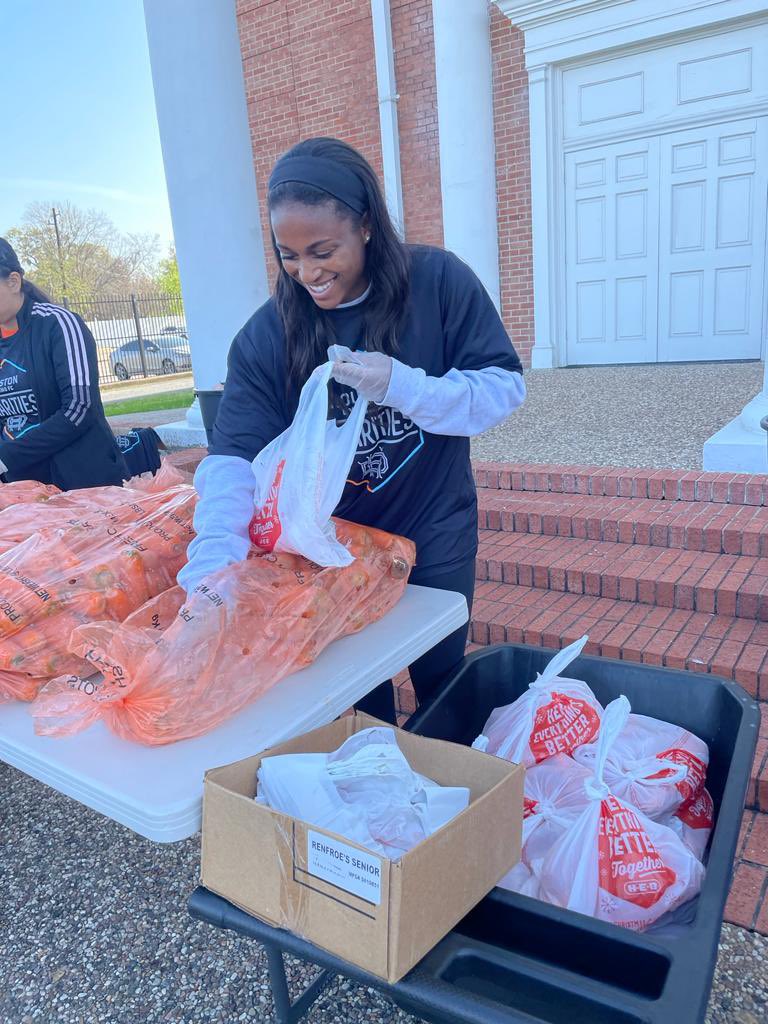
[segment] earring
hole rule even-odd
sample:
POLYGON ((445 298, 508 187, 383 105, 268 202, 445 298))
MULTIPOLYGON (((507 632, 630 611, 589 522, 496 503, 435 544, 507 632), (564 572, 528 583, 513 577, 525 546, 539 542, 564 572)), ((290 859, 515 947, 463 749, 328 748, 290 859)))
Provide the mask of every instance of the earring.
POLYGON ((365 244, 368 244, 370 240, 371 236, 370 233, 366 233, 365 238, 364 237, 365 244))

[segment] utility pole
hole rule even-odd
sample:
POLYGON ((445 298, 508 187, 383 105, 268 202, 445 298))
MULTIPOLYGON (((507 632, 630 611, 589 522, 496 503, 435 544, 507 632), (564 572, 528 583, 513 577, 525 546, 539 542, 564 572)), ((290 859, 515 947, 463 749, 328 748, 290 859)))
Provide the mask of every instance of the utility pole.
POLYGON ((61 241, 58 223, 56 207, 52 207, 52 214, 56 240, 59 266, 61 279, 62 296, 66 306, 66 291, 67 291, 62 252, 61 241))

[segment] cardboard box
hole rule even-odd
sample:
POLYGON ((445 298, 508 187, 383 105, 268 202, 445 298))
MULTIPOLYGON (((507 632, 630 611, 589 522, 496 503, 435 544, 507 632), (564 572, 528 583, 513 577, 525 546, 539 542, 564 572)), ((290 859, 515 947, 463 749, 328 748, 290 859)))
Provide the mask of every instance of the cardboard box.
POLYGON ((253 757, 205 773, 202 848, 202 885, 267 923, 288 930, 391 983, 398 981, 493 888, 498 881, 520 858, 524 768, 469 748, 396 730, 398 743, 413 769, 444 785, 469 787, 471 804, 459 815, 395 863, 332 833, 311 826, 253 801, 261 757, 284 753, 334 751, 355 732, 383 723, 358 712, 253 757))

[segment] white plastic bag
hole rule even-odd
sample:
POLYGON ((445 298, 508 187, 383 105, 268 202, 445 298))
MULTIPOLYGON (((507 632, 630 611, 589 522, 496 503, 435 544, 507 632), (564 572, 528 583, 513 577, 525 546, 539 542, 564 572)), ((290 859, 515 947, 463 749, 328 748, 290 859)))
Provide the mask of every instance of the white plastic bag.
MULTIPOLYGON (((630 804, 655 821, 663 821, 685 802, 696 799, 703 790, 709 758, 707 744, 683 728, 651 717, 630 714, 627 723, 611 747, 606 759, 604 777, 612 794, 630 804)), ((590 767, 594 765, 597 744, 593 743, 574 751, 573 757, 580 763, 590 767)))
POLYGON ((685 802, 671 815, 664 819, 663 823, 672 829, 681 839, 685 845, 699 860, 703 860, 714 825, 714 806, 712 798, 708 791, 704 788, 698 796, 685 802))
POLYGON ((628 699, 620 697, 605 708, 595 758, 595 776, 584 784, 589 803, 573 824, 552 847, 542 863, 538 878, 541 897, 551 903, 635 930, 644 930, 664 914, 692 898, 699 892, 704 873, 703 866, 671 829, 655 822, 611 794, 604 780, 605 761, 612 745, 626 723, 630 709, 628 699))
POLYGON ((575 821, 589 803, 584 784, 593 774, 591 770, 578 764, 567 755, 557 755, 528 769, 525 774, 522 861, 535 873, 551 847, 575 821))
POLYGON ((469 789, 462 787, 443 787, 413 771, 399 747, 393 729, 374 727, 354 734, 333 753, 279 755, 263 758, 258 774, 257 799, 271 807, 308 823, 333 832, 394 860, 435 832, 469 805, 469 789))
POLYGON ((328 385, 331 378, 332 363, 328 362, 316 368, 302 389, 297 412, 291 425, 257 455, 252 464, 256 484, 254 500, 256 510, 250 525, 250 537, 255 546, 265 552, 283 551, 301 555, 324 567, 342 567, 352 563, 353 557, 337 540, 331 517, 340 500, 357 447, 368 404, 358 398, 348 417, 340 427, 328 415, 328 385))
POLYGON ((598 732, 603 709, 586 683, 561 677, 560 673, 580 654, 589 638, 585 637, 559 652, 522 696, 511 704, 493 710, 482 732, 473 744, 474 748, 529 767, 557 754, 570 754, 577 746, 590 743, 598 732))
POLYGON ((498 882, 498 887, 513 892, 534 898, 540 898, 539 885, 535 875, 526 864, 521 861, 498 882))

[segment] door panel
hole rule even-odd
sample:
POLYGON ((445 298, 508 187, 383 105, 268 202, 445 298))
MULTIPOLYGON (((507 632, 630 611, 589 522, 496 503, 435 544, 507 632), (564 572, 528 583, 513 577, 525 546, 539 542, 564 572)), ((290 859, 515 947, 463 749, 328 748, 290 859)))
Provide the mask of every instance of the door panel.
POLYGON ((655 361, 657 352, 658 202, 658 140, 649 139, 579 151, 566 156, 566 313, 567 361, 572 364, 638 362, 655 361))
POLYGON ((766 147, 766 118, 716 125, 660 136, 659 361, 738 359, 755 359, 761 356, 765 254, 766 147))

